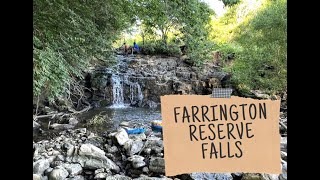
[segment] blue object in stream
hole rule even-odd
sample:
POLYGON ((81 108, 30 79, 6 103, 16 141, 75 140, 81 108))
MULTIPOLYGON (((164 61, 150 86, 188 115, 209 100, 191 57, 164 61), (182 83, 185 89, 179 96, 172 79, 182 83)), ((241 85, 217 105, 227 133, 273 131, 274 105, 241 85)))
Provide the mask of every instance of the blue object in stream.
POLYGON ((146 131, 142 128, 137 128, 133 129, 126 129, 126 132, 129 134, 138 134, 143 133, 146 131))
POLYGON ((154 125, 151 126, 153 131, 158 132, 162 132, 162 126, 154 125))

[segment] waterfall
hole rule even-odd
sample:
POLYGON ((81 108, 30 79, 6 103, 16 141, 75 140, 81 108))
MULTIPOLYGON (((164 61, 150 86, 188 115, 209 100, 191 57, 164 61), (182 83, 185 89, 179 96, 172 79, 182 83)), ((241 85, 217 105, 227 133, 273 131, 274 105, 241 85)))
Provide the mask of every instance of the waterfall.
POLYGON ((143 98, 143 93, 142 95, 140 84, 139 86, 138 82, 132 83, 131 81, 130 86, 130 103, 132 104, 139 103, 139 105, 141 105, 143 98))
POLYGON ((117 108, 125 107, 124 102, 123 90, 123 86, 120 75, 112 74, 111 81, 112 79, 112 84, 113 90, 112 88, 113 94, 113 103, 112 107, 117 108))

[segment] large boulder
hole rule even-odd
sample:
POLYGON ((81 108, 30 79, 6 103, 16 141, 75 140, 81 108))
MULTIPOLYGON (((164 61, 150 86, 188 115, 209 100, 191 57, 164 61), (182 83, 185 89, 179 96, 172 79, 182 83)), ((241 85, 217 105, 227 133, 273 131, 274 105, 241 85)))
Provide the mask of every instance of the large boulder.
POLYGON ((33 174, 37 174, 42 175, 46 169, 48 169, 50 167, 50 163, 48 159, 41 159, 33 163, 33 174))
POLYGON ((61 165, 67 170, 70 175, 74 176, 80 174, 82 172, 82 168, 80 164, 71 164, 68 163, 61 165))
POLYGON ((58 130, 62 130, 71 129, 75 127, 74 125, 70 124, 65 124, 53 123, 55 124, 51 124, 49 128, 52 129, 58 130))
POLYGON ((144 161, 144 157, 136 155, 134 155, 130 157, 129 156, 128 161, 130 161, 133 167, 133 168, 137 169, 145 166, 146 164, 144 161))
POLYGON ((109 159, 105 156, 105 152, 97 147, 91 144, 82 144, 78 151, 76 147, 73 157, 71 158, 71 162, 75 162, 80 163, 83 168, 91 169, 95 169, 104 168, 113 170, 117 172, 121 171, 120 170, 118 166, 111 160, 109 159))
POLYGON ((124 145, 124 149, 126 150, 126 154, 129 156, 131 156, 141 151, 144 145, 144 143, 140 140, 131 140, 131 139, 127 141, 124 145))
POLYGON ((65 180, 69 174, 67 170, 61 166, 59 166, 55 167, 50 173, 49 176, 49 180, 65 180))
POLYGON ((121 128, 119 130, 115 135, 115 137, 119 145, 124 145, 129 139, 127 132, 126 133, 125 129, 121 128))

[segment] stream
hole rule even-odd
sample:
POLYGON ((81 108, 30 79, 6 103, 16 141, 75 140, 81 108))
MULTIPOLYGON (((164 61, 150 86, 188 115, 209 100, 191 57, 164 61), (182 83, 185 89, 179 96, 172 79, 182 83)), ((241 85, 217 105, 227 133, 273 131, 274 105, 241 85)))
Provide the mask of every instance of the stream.
MULTIPOLYGON (((119 61, 113 66, 105 69, 106 74, 111 74, 110 83, 112 90, 112 94, 111 99, 112 104, 104 107, 96 107, 86 112, 76 115, 79 122, 74 128, 86 128, 92 132, 101 135, 104 133, 116 130, 121 122, 125 121, 129 122, 132 127, 143 127, 147 129, 150 128, 150 122, 153 120, 161 120, 161 112, 159 103, 154 106, 157 106, 152 108, 142 107, 134 107, 133 105, 141 104, 144 97, 142 93, 140 84, 136 81, 132 80, 129 73, 120 73, 124 71, 123 66, 127 64, 125 60, 131 60, 135 59, 135 56, 126 57, 119 55, 115 58, 119 61), (106 115, 106 121, 102 125, 94 126, 86 126, 86 122, 91 119, 95 116, 101 114, 106 115), (124 91, 129 91, 126 96, 124 91)), ((41 126, 42 132, 36 131, 33 132, 33 139, 35 142, 46 139, 53 136, 57 136, 61 130, 48 129, 48 125, 53 121, 49 118, 45 118, 38 121, 41 126)), ((127 71, 127 67, 124 69, 127 71)))

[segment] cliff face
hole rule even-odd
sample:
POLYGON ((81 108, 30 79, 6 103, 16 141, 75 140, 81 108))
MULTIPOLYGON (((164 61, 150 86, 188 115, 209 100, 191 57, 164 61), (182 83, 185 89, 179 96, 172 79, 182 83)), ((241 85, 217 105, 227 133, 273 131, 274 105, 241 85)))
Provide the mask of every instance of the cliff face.
POLYGON ((91 101, 98 106, 105 106, 120 103, 128 104, 139 107, 148 106, 151 102, 160 103, 160 96, 170 94, 211 94, 212 88, 221 86, 221 82, 226 76, 226 74, 217 70, 213 63, 206 63, 200 68, 192 67, 179 58, 173 57, 147 56, 139 55, 123 56, 118 54, 117 59, 118 63, 114 67, 108 68, 103 68, 95 69, 90 76, 87 83, 93 89, 91 101))

